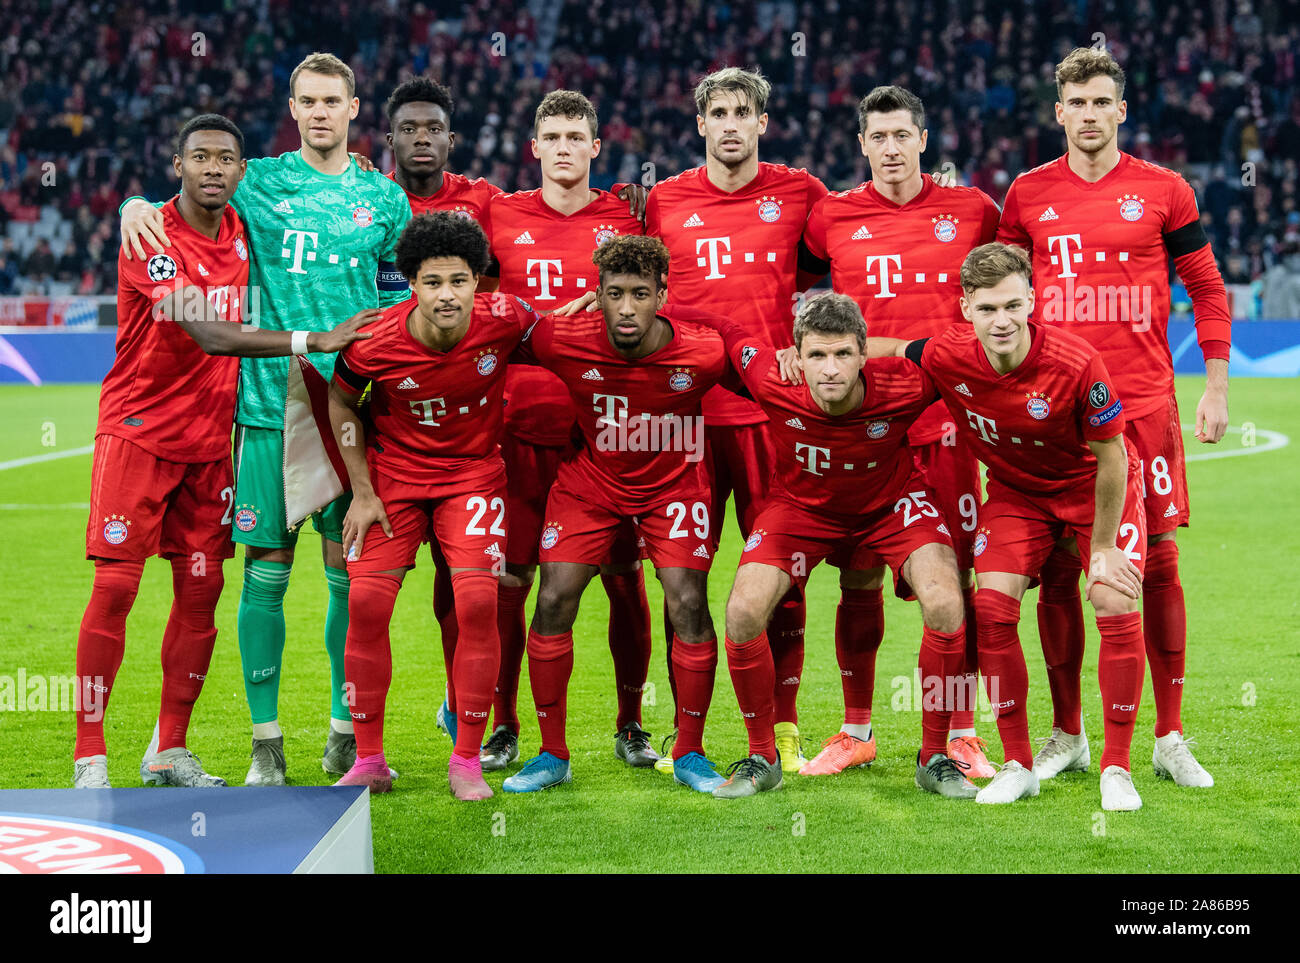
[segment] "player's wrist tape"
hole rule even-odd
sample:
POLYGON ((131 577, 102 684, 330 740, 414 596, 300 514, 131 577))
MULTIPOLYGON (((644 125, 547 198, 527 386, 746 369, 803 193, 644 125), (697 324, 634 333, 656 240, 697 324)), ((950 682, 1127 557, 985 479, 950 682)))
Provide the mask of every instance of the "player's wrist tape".
POLYGON ((125 199, 119 207, 118 210, 119 219, 121 216, 123 211, 127 204, 134 200, 146 200, 143 196, 135 195, 125 199))
POLYGON ((308 342, 309 332, 300 330, 292 332, 291 345, 292 354, 297 355, 302 355, 308 353, 308 342))

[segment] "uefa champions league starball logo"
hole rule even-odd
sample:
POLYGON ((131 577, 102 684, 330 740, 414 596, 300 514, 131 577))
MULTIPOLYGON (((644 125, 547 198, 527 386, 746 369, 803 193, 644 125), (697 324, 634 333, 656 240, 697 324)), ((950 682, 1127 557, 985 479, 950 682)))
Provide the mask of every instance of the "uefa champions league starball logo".
POLYGON ((1144 215, 1144 207, 1143 200, 1135 195, 1125 195, 1118 199, 1120 204, 1119 211, 1121 217, 1130 222, 1139 220, 1144 215))
POLYGON ((945 214, 933 219, 934 227, 934 234, 937 240, 946 243, 953 241, 957 235, 957 227, 958 219, 950 215, 945 214))

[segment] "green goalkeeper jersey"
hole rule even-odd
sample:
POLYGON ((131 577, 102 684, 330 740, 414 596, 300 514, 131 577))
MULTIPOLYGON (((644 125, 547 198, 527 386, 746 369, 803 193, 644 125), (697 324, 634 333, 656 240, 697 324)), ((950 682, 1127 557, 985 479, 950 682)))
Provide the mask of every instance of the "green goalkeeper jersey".
MULTIPOLYGON (((409 297, 408 284, 393 265, 397 240, 412 215, 404 189, 378 172, 363 172, 353 160, 341 175, 324 175, 307 164, 298 150, 273 158, 252 159, 231 201, 244 222, 251 249, 249 307, 257 324, 264 329, 325 331, 367 308, 386 307, 409 297)), ((252 427, 283 429, 289 358, 242 358, 236 422, 252 427)), ((306 356, 328 381, 332 376, 336 354, 312 353, 306 356)))

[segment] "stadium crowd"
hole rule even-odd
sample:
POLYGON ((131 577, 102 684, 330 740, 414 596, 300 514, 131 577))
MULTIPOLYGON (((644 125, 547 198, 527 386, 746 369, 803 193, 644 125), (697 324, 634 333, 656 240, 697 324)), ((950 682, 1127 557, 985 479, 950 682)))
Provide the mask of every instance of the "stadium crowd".
POLYGON ((227 114, 242 126, 250 157, 295 149, 298 131, 285 109, 289 72, 312 48, 336 52, 356 70, 361 107, 351 148, 392 169, 382 106, 396 84, 423 73, 447 82, 457 99, 458 144, 450 168, 513 190, 539 186, 528 139, 533 111, 545 91, 565 86, 586 92, 601 113, 603 150, 592 167, 592 186, 663 178, 703 162, 703 141, 695 132, 690 92, 701 73, 725 64, 759 67, 774 85, 762 158, 812 170, 834 190, 865 180, 867 167, 855 141, 857 100, 876 84, 899 83, 920 95, 929 109, 927 166, 954 165, 959 178, 1001 201, 1016 174, 1060 155, 1065 141, 1053 115, 1053 65, 1074 45, 1104 42, 1128 72, 1128 120, 1121 129, 1122 149, 1181 171, 1194 186, 1225 282, 1268 285, 1300 288, 1300 207, 1295 194, 1300 152, 1300 0, 1191 2, 1054 0, 1040 3, 967 0, 914 6, 902 0, 821 3, 679 0, 535 0, 525 5, 400 3, 319 5, 307 19, 286 0, 157 0, 129 5, 56 2, 12 8, 0 28, 0 294, 112 293, 116 283, 116 206, 129 195, 168 196, 176 186, 167 176, 174 132, 186 117, 208 110, 227 114))

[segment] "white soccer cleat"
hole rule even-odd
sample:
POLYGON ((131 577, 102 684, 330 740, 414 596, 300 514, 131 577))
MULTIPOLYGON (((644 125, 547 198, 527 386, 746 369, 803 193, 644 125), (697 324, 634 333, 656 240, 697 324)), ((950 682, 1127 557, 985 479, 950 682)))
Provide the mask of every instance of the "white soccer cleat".
POLYGON ((1106 768, 1102 773, 1100 779, 1101 804, 1104 811, 1134 811, 1141 808, 1143 802, 1132 783, 1131 774, 1120 766, 1113 765, 1106 768))
POLYGON ((1002 766, 989 784, 979 790, 975 798, 976 803, 995 804, 1010 803, 1023 798, 1038 796, 1040 789, 1039 778, 1031 771, 1013 759, 1002 766))
POLYGON ((81 789, 101 789, 112 788, 108 777, 106 755, 100 754, 74 760, 74 788, 81 789))
POLYGON ((1191 740, 1184 739, 1182 733, 1176 731, 1155 739, 1153 750, 1153 765, 1155 773, 1158 777, 1172 779, 1177 786, 1208 788, 1214 785, 1213 777, 1199 764, 1190 751, 1191 740))
POLYGON ((1085 731, 1082 726, 1079 735, 1068 734, 1058 727, 1053 727, 1052 734, 1045 742, 1036 755, 1033 762, 1033 771, 1039 780, 1050 779, 1062 772, 1071 771, 1086 771, 1090 764, 1090 752, 1085 731))

